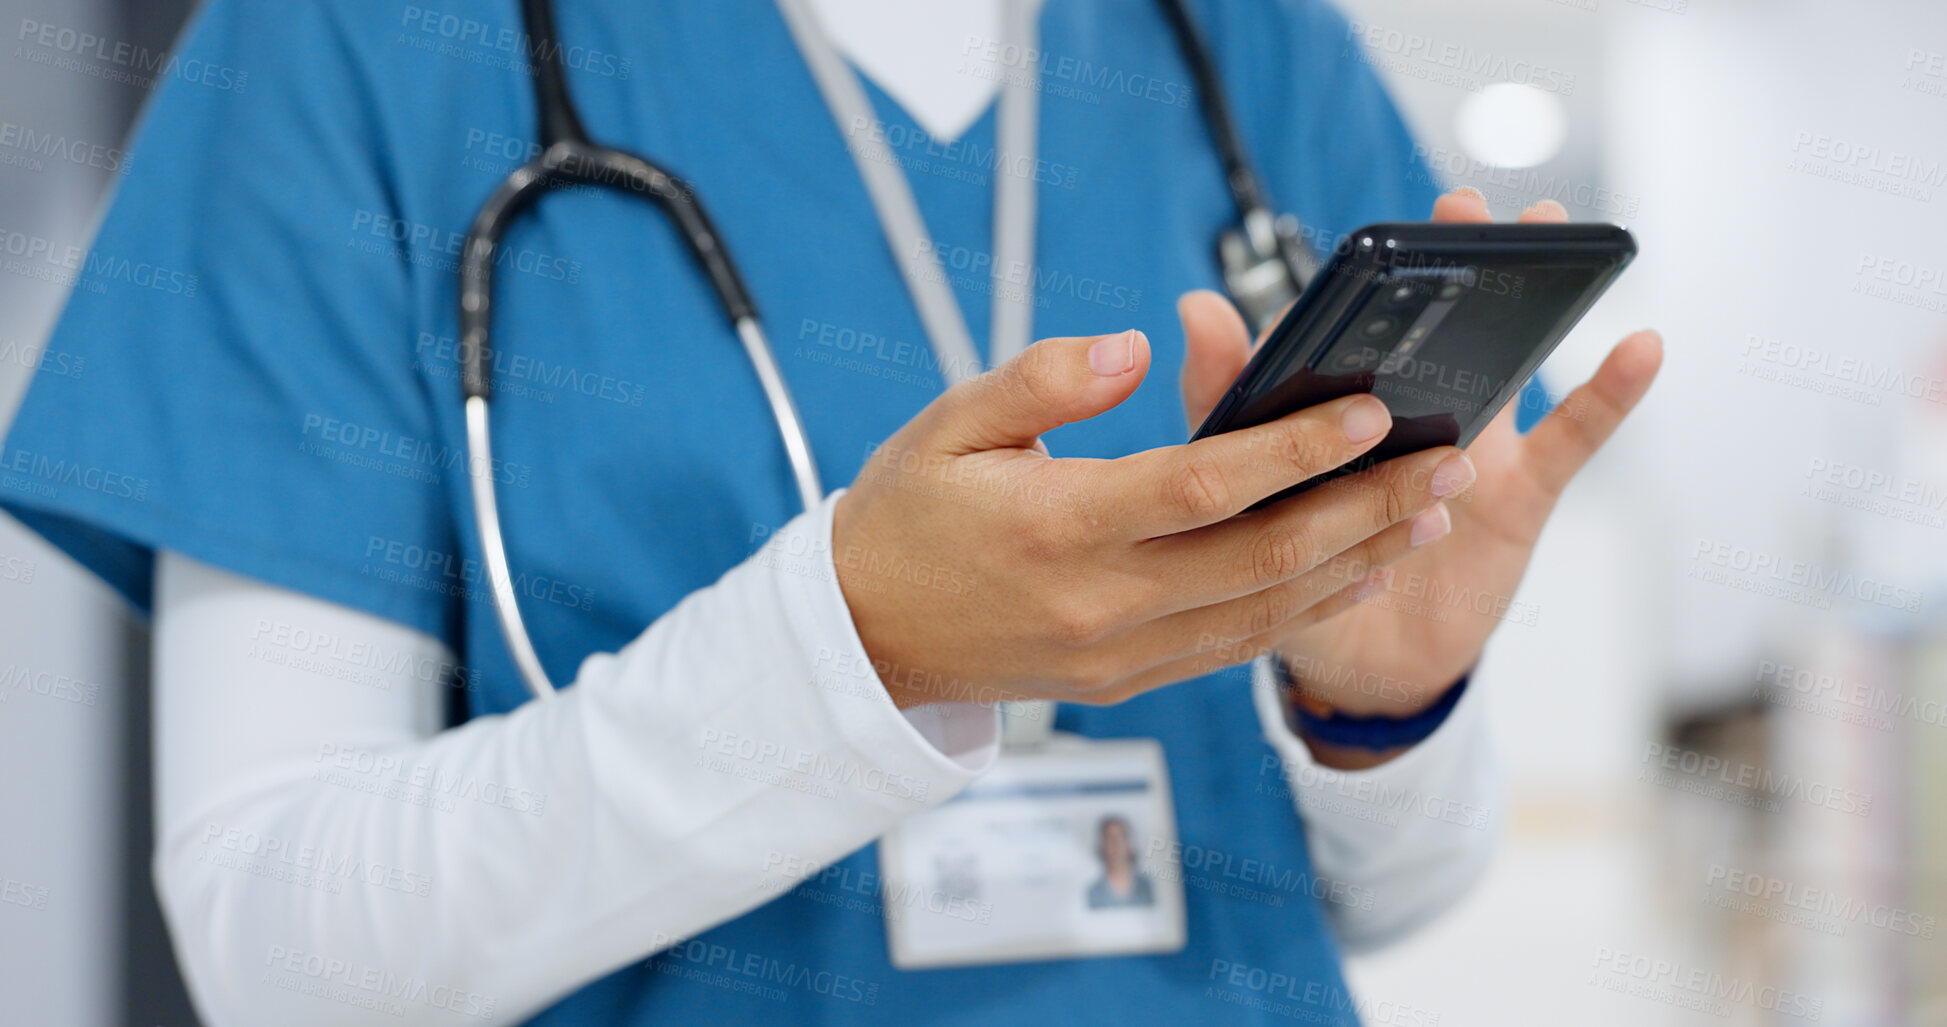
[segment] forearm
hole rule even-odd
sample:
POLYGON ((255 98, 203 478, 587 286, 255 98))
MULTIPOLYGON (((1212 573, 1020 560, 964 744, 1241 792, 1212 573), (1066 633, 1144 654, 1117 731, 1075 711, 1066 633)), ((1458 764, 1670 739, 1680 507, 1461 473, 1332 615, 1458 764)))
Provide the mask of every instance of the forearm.
MULTIPOLYGON (((951 796, 983 763, 991 746, 972 746, 964 763, 935 749, 893 708, 843 621, 836 632, 808 598, 832 585, 828 567, 780 555, 750 561, 687 599, 618 653, 592 656, 558 697, 429 736, 301 706, 348 684, 271 679, 290 668, 192 643, 198 619, 238 617, 224 606, 250 597, 175 599, 164 580, 158 618, 159 756, 166 766, 183 745, 231 744, 185 731, 199 715, 249 736, 283 732, 283 741, 223 778, 188 771, 206 783, 165 802, 155 871, 177 946, 204 1015, 226 1022, 420 1022, 455 1000, 516 1020, 593 978, 764 903, 814 868, 867 844, 901 818, 951 796), (367 980, 423 984, 418 1003, 386 998, 374 1007, 318 997, 317 985, 372 999, 367 980), (296 688, 309 691, 296 710, 267 700, 296 688), (207 674, 244 684, 211 686, 207 674)), ((824 514, 795 522, 792 531, 819 531, 824 514)), ((814 545, 766 552, 828 552, 814 545)))

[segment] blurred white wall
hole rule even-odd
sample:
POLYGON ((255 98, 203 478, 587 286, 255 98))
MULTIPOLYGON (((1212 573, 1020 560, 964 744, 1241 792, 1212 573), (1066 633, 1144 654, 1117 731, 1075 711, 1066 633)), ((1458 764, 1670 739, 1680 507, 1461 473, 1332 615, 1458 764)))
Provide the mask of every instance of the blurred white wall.
MULTIPOLYGON (((0 584, 0 824, 0 878, 16 901, 0 902, 0 1020, 12 1024, 86 1025, 116 1023, 121 1016, 123 919, 129 904, 124 885, 124 701, 131 686, 147 687, 130 675, 132 624, 126 605, 104 585, 9 517, 0 514, 0 564, 16 570, 0 584), (11 686, 22 675, 61 675, 95 691, 92 706, 11 686)), ((119 146, 131 100, 124 85, 16 59, 0 61, 0 121, 39 133, 53 133, 103 146, 119 146)), ((0 165, 0 231, 69 245, 86 243, 109 175, 102 170, 10 149, 21 161, 0 165)), ((58 284, 0 273, 0 432, 10 423, 65 295, 58 284)), ((9 37, 28 19, 115 37, 116 11, 104 0, 0 5, 9 37)))
MULTIPOLYGON (((1839 664, 1854 636, 1922 636, 1938 630, 1947 575, 1947 530, 1921 523, 1916 503, 1873 515, 1840 504, 1871 498, 1843 487, 1821 499, 1816 469, 1850 467, 1947 493, 1947 293, 1878 282, 1874 274, 1947 273, 1947 78, 1921 71, 1947 47, 1947 6, 1913 3, 1827 4, 1733 0, 1497 0, 1457 6, 1422 0, 1341 0, 1360 22, 1409 27, 1440 48, 1552 66, 1574 75, 1569 149, 1529 178, 1478 169, 1455 180, 1481 185, 1500 216, 1512 216, 1548 182, 1587 180, 1632 203, 1630 217, 1568 205, 1573 216, 1625 221, 1638 236, 1642 257, 1542 371, 1556 394, 1581 381, 1627 330, 1657 326, 1667 339, 1664 372, 1642 407, 1570 492, 1544 539, 1521 597, 1541 610, 1538 629, 1503 629, 1479 675, 1493 688, 1493 720, 1509 772, 1512 831, 1486 884, 1455 914, 1413 942, 1353 964, 1354 986, 1442 1013, 1442 1026, 1511 1023, 1725 1023, 1723 1018, 1601 988, 1592 962, 1602 948, 1687 959, 1730 974, 1721 945, 1692 935, 1702 871, 1680 851, 1656 790, 1635 779, 1666 719, 1747 700, 1761 661, 1839 664), (1917 613, 1836 596, 1826 608, 1750 591, 1765 575, 1700 581, 1699 544, 1815 564, 1926 594, 1917 613), (1902 375, 1937 385, 1932 403, 1885 386, 1902 375)), ((1931 1023, 1873 974, 1905 957, 1854 931, 1816 974, 1829 1023, 1931 1023)), ((1786 849, 1806 854, 1818 838, 1849 849, 1884 847, 1882 861, 1897 866, 1903 829, 1898 778, 1876 780, 1885 804, 1868 820, 1776 818, 1766 826, 1786 849)), ((1381 65, 1423 141, 1456 149, 1452 117, 1470 88, 1429 80, 1424 60, 1381 65)), ((1849 752, 1838 728, 1779 715, 1792 754, 1849 752)), ((1854 759, 1797 755, 1789 770, 1873 782, 1854 759)), ((1707 804, 1695 831, 1732 830, 1736 812, 1707 804)), ((1797 872, 1814 881, 1842 860, 1799 855, 1797 872)), ((1730 1022, 1775 1022, 1772 1011, 1738 1005, 1730 1022)), ((1947 953, 1912 949, 1922 965, 1947 966, 1947 953)), ((1898 733, 1867 745, 1899 747, 1898 733)))

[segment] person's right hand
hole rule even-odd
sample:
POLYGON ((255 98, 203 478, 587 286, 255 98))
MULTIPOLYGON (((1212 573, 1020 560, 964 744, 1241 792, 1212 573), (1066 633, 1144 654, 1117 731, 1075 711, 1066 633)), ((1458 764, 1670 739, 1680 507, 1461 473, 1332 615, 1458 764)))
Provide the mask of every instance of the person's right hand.
POLYGON ((1436 465, 1458 450, 1444 447, 1411 454, 1251 512, 1252 504, 1364 453, 1391 425, 1384 403, 1365 395, 1342 398, 1258 427, 1111 460, 1050 458, 1038 437, 1060 425, 1097 416, 1131 395, 1148 369, 1150 349, 1139 331, 1107 336, 1044 340, 1001 367, 951 388, 880 447, 836 506, 832 546, 840 584, 867 654, 899 707, 944 701, 1043 698, 1104 705, 1253 658, 1298 626, 1317 622, 1346 607, 1374 568, 1446 533, 1450 519, 1433 494, 1436 465))

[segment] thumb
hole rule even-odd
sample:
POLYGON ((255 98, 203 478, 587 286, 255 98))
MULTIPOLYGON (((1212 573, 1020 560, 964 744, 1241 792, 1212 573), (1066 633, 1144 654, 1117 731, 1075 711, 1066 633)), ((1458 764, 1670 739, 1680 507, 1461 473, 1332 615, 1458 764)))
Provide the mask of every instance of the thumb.
POLYGON ((953 453, 968 453, 994 449, 1033 447, 1042 434, 1068 423, 1088 419, 1115 407, 1133 393, 1146 374, 1151 354, 1144 334, 1131 330, 1113 335, 1046 339, 1036 343, 1002 366, 955 386, 942 398, 939 425, 941 447, 953 453))
POLYGON ((1208 289, 1185 293, 1178 301, 1178 310, 1185 334, 1185 352, 1181 388, 1189 427, 1193 431, 1204 421, 1248 362, 1252 347, 1250 332, 1242 317, 1228 299, 1208 289))

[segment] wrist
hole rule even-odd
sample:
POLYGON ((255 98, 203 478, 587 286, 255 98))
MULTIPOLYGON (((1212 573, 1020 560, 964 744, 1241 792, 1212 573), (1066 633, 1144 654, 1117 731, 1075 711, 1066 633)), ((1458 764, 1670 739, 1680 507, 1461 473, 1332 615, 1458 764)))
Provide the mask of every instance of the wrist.
POLYGON ((1320 717, 1335 712, 1349 716, 1400 718, 1413 716, 1441 701, 1451 687, 1466 676, 1465 667, 1441 678, 1408 680, 1388 673, 1275 650, 1272 654, 1273 670, 1289 703, 1300 701, 1320 717))
POLYGON ((1290 726, 1315 750, 1326 749, 1344 756, 1362 751, 1376 757, 1374 762, 1381 762, 1431 736, 1447 718, 1464 693, 1468 679, 1464 673, 1451 685, 1438 691, 1433 701, 1410 711, 1396 708, 1375 713, 1356 712, 1335 706, 1307 690, 1281 657, 1273 657, 1272 669, 1278 683, 1290 726))

